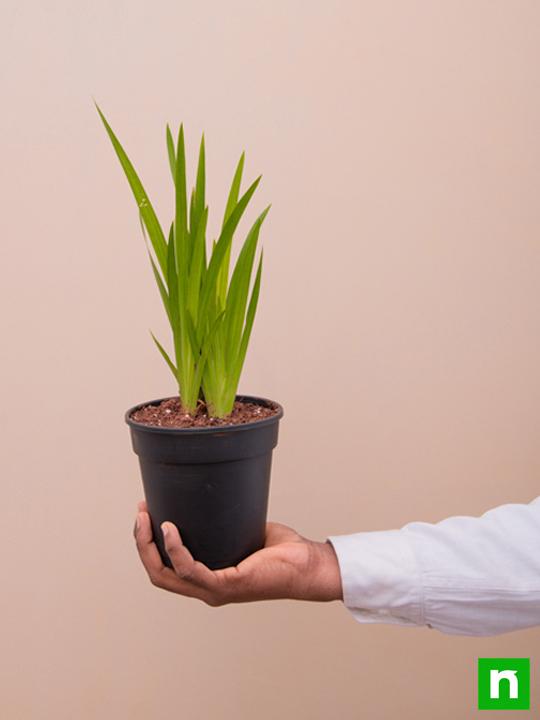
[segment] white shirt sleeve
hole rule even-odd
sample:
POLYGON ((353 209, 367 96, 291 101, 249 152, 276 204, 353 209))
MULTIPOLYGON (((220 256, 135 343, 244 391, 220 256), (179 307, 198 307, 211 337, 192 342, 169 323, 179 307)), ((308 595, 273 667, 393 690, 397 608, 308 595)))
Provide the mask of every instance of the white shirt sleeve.
POLYGON ((479 517, 452 517, 436 524, 413 522, 398 530, 360 533, 327 537, 335 549, 340 568, 345 605, 360 623, 382 622, 418 626, 427 625, 449 634, 490 635, 540 625, 540 497, 528 505, 510 504, 498 507, 479 517))

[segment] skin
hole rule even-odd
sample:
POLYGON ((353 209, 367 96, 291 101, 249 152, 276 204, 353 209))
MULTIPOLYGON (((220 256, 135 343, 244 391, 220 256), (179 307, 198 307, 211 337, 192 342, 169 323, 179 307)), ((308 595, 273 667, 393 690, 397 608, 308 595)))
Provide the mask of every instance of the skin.
POLYGON ((159 588, 181 595, 198 599, 213 607, 234 603, 274 599, 291 599, 317 601, 342 600, 342 590, 338 561, 331 543, 312 541, 303 537, 287 526, 277 523, 267 523, 265 547, 251 555, 236 566, 214 571, 194 559, 182 542, 179 531, 172 522, 164 522, 161 527, 164 537, 165 546, 174 568, 164 566, 152 536, 150 519, 145 502, 139 502, 134 532, 138 552, 152 584, 159 588))

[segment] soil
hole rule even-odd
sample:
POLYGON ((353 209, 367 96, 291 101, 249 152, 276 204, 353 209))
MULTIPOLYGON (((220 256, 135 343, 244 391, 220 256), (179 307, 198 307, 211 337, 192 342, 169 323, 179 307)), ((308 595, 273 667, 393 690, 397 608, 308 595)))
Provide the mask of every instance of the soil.
POLYGON ((162 427, 177 428, 199 428, 216 426, 239 425, 249 423, 276 415, 279 409, 274 405, 270 407, 247 402, 236 401, 230 414, 222 418, 213 417, 209 416, 206 404, 200 399, 196 412, 188 415, 181 407, 179 398, 172 398, 163 401, 158 405, 147 405, 132 413, 131 419, 142 424, 162 427))

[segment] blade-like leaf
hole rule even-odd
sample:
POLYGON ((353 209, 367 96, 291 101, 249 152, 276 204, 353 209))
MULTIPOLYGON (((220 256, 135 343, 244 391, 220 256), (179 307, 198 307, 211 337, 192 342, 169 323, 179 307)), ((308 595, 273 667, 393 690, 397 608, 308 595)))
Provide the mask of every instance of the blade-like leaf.
POLYGON ((235 396, 244 362, 250 338, 259 298, 260 291, 263 257, 263 252, 261 251, 259 263, 246 316, 246 320, 244 329, 237 356, 234 363, 230 385, 233 402, 235 396))
POLYGON ((169 300, 168 293, 158 268, 155 263, 151 253, 150 246, 144 224, 141 217, 140 219, 141 228, 147 249, 153 273, 170 323, 171 320, 169 305, 169 300))
POLYGON ((193 320, 189 311, 185 313, 186 323, 186 328, 192 354, 194 359, 198 358, 200 354, 200 345, 197 338, 195 327, 193 320))
POLYGON ((211 295, 215 293, 217 276, 222 264, 228 247, 230 246, 234 232, 248 204, 260 181, 260 175, 252 184, 240 199, 226 223, 216 244, 206 272, 202 294, 200 308, 203 317, 207 310, 211 295))
POLYGON ((169 305, 170 321, 174 344, 177 369, 177 378, 179 387, 183 381, 181 370, 181 359, 182 355, 180 339, 179 306, 178 283, 176 264, 174 236, 173 224, 171 228, 169 235, 167 263, 167 281, 169 300, 169 305))
POLYGON ((226 248, 225 254, 218 276, 216 287, 216 292, 222 306, 225 306, 229 276, 230 260, 232 245, 230 243, 227 249, 226 248))
POLYGON ((171 315, 169 305, 169 298, 164 284, 158 269, 150 253, 149 252, 149 256, 155 279, 158 286, 159 291, 170 323, 171 321, 171 315))
POLYGON ((245 159, 245 153, 243 152, 238 162, 230 189, 223 219, 222 227, 224 227, 227 221, 235 207, 238 201, 245 159))
POLYGON ((96 103, 96 107, 102 121, 125 174, 139 208, 140 213, 148 232, 156 257, 161 268, 165 273, 166 265, 166 242, 159 222, 145 190, 132 164, 101 110, 96 103))
POLYGON ((176 169, 176 154, 175 149, 174 142, 170 128, 167 123, 166 130, 166 138, 169 163, 173 180, 173 182, 175 181, 176 169))
MULTIPOLYGON (((207 361, 214 339, 222 321, 225 311, 222 311, 216 318, 212 326, 209 331, 204 343, 200 357, 197 364, 197 369, 195 379, 196 384, 202 384, 202 380, 207 361)), ((211 404, 205 396, 209 409, 211 408, 211 404)))
POLYGON ((192 236, 196 236, 196 219, 195 214, 196 216, 195 205, 195 191, 193 188, 190 196, 189 213, 189 231, 192 236))
POLYGON ((192 353, 188 319, 187 299, 189 276, 189 266, 191 254, 190 239, 188 231, 186 170, 185 148, 183 124, 179 130, 177 145, 175 183, 175 205, 174 238, 177 277, 179 326, 179 331, 177 337, 177 363, 181 379, 182 393, 181 402, 188 412, 195 409, 199 390, 193 388, 193 378, 195 373, 193 353, 192 353))
MULTIPOLYGON (((224 227, 238 201, 244 165, 245 153, 242 153, 235 172, 231 186, 224 214, 222 227, 224 227)), ((223 306, 225 305, 227 290, 230 261, 231 248, 230 245, 225 254, 224 261, 219 273, 217 284, 217 293, 223 306)))
POLYGON ((198 226, 206 205, 205 189, 206 181, 205 156, 205 139, 203 134, 201 139, 197 172, 196 184, 194 194, 193 214, 191 220, 190 230, 193 238, 198 230, 198 226))
POLYGON ((257 219, 248 233, 246 240, 239 254, 232 277, 227 298, 227 319, 226 328, 227 340, 226 361, 227 365, 232 364, 237 354, 243 326, 254 258, 261 226, 270 209, 269 205, 257 219))
MULTIPOLYGON (((184 274, 187 273, 188 252, 187 221, 187 199, 186 176, 186 167, 184 137, 183 125, 181 125, 178 136, 175 175, 175 220, 174 224, 175 234, 175 250, 179 273, 179 278, 182 279, 184 274)), ((182 293, 186 289, 182 287, 182 293)))
POLYGON ((206 207, 202 215, 195 240, 189 276, 189 282, 187 304, 195 323, 197 322, 200 291, 203 274, 204 251, 206 238, 206 228, 208 216, 208 207, 206 207))
POLYGON ((152 332, 151 331, 151 335, 154 341, 160 352, 174 376, 177 381, 177 369, 174 364, 170 358, 168 354, 152 332))
POLYGON ((175 332, 178 328, 178 307, 179 303, 178 292, 178 281, 176 265, 175 249, 173 225, 172 224, 169 234, 166 277, 169 297, 169 308, 171 316, 172 328, 175 332))

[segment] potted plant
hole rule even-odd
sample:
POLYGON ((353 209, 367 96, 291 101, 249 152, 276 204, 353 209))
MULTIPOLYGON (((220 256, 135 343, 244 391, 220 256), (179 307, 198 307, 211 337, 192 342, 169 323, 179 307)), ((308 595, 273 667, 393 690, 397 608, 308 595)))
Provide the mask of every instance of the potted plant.
POLYGON ((259 183, 260 176, 241 194, 244 154, 240 158, 231 184, 219 236, 208 249, 206 242, 208 214, 205 193, 205 142, 201 139, 195 184, 188 198, 183 125, 175 143, 169 125, 166 130, 168 156, 175 189, 175 214, 166 237, 148 196, 128 156, 98 106, 100 116, 136 200, 153 272, 171 328, 173 353, 169 354, 155 336, 151 336, 177 382, 179 395, 138 404, 127 411, 125 418, 130 430, 133 448, 139 459, 145 495, 156 542, 164 563, 171 566, 159 527, 166 520, 176 523, 191 554, 212 569, 234 565, 264 545, 272 451, 277 443, 279 421, 284 411, 278 403, 259 397, 236 395, 259 298, 262 267, 262 249, 253 284, 251 280, 260 231, 269 207, 258 216, 249 231, 230 274, 231 247, 234 233, 259 183))

